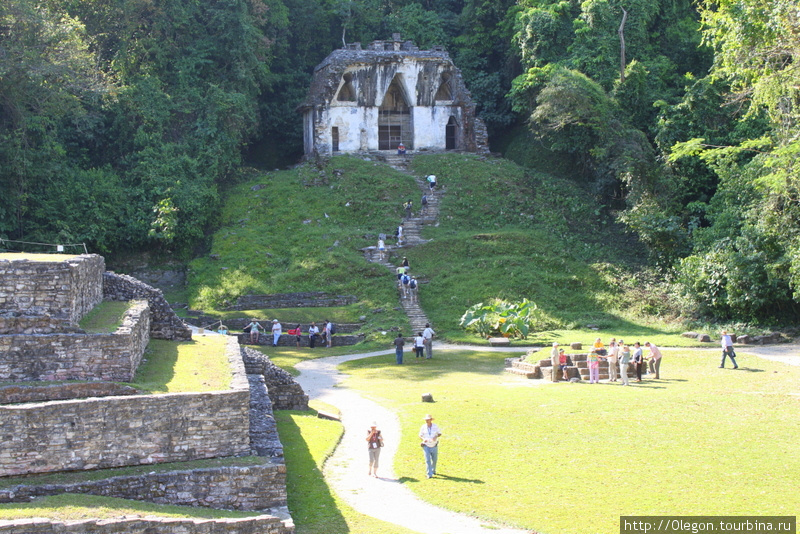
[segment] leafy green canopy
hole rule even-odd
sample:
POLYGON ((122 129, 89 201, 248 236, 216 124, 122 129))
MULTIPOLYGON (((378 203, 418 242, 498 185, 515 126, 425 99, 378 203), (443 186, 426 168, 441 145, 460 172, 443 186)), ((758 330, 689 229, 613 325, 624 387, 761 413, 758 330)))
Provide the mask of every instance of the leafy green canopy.
POLYGON ((11 0, 0 6, 0 37, 4 43, 4 53, 0 55, 0 91, 4 111, 0 123, 0 185, 7 200, 0 208, 0 234, 30 241, 88 242, 93 250, 105 253, 125 248, 154 247, 183 250, 202 236, 218 205, 217 187, 230 181, 240 163, 241 145, 254 133, 257 119, 255 100, 267 73, 267 44, 257 24, 261 1, 201 2, 166 1, 161 3, 116 1, 99 2, 11 0))

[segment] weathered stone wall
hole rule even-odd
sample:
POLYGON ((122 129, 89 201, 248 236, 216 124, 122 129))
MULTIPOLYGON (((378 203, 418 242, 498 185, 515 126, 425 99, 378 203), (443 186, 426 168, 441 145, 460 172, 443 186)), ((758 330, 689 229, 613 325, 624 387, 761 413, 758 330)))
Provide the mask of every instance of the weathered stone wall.
POLYGON ((254 374, 263 375, 273 410, 308 410, 308 397, 300 386, 289 373, 275 365, 268 357, 259 351, 249 347, 241 346, 241 356, 248 374, 254 374))
POLYGON ((181 340, 191 340, 191 331, 174 312, 160 290, 154 288, 132 277, 111 272, 105 272, 102 277, 102 291, 105 299, 115 301, 125 301, 137 299, 146 299, 150 306, 151 317, 150 330, 150 337, 158 339, 181 340))
POLYGON ((22 312, 9 311, 0 314, 0 335, 21 334, 48 334, 56 332, 66 333, 71 332, 76 333, 82 331, 78 327, 74 325, 67 320, 59 320, 55 319, 48 314, 31 316, 23 314, 22 312))
POLYGON ((150 313, 147 301, 135 301, 123 316, 122 323, 113 334, 71 334, 67 333, 39 334, 0 335, 0 380, 26 381, 35 380, 45 380, 49 381, 97 379, 111 381, 131 381, 149 340, 150 313))
MULTIPOLYGON (((363 334, 351 335, 346 335, 334 334, 333 338, 332 346, 349 346, 354 345, 364 340, 365 336, 363 334)), ((282 334, 277 345, 286 347, 296 346, 296 336, 286 334, 282 334)), ((273 339, 271 332, 259 334, 257 345, 272 345, 273 339)), ((244 333, 233 336, 242 344, 250 344, 250 333, 244 333)), ((301 340, 300 347, 309 347, 308 335, 302 335, 301 340)), ((317 336, 315 346, 322 347, 323 345, 321 336, 317 336)))
POLYGON ((13 384, 0 387, 0 404, 7 404, 37 402, 95 397, 120 396, 141 394, 138 390, 132 387, 112 382, 104 382, 93 381, 89 382, 70 382, 42 385, 33 385, 13 384))
POLYGON ((248 390, 205 393, 182 393, 146 396, 113 397, 60 401, 0 407, 0 433, 5 439, 0 453, 0 476, 68 470, 81 470, 243 455, 250 454, 249 435, 248 390))
POLYGON ((286 468, 282 461, 265 460, 263 465, 215 467, 182 471, 156 472, 130 476, 118 476, 100 480, 77 483, 37 485, 19 485, 0 489, 0 503, 24 503, 38 497, 70 493, 103 496, 145 501, 153 503, 248 511, 264 510, 268 508, 286 506, 287 500, 285 480, 286 468))
POLYGON ((96 254, 74 256, 53 255, 53 261, 0 260, 0 309, 20 312, 26 316, 46 315, 58 324, 76 325, 80 319, 102 300, 102 276, 105 269, 104 259, 96 254))
POLYGON ((238 298, 236 304, 228 309, 234 310, 244 310, 265 309, 307 307, 327 307, 344 306, 358 302, 358 297, 351 295, 333 295, 323 292, 296 292, 294 293, 259 295, 245 295, 238 298))
POLYGON ((145 518, 134 518, 99 520, 54 521, 38 518, 13 521, 0 521, 0 533, 5 534, 173 534, 294 534, 294 526, 291 519, 286 520, 270 515, 261 515, 256 517, 244 518, 214 519, 145 518))

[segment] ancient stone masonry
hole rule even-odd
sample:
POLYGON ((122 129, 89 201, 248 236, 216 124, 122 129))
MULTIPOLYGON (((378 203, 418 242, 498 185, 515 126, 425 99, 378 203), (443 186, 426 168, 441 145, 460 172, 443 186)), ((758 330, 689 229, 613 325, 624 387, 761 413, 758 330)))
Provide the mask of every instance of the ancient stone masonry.
POLYGON ((345 306, 358 302, 358 297, 351 295, 333 295, 323 292, 297 292, 293 293, 262 295, 245 295, 238 298, 236 304, 228 309, 237 310, 273 309, 288 308, 323 307, 332 307, 345 306))
POLYGON ((56 495, 65 493, 86 494, 146 501, 156 503, 250 511, 286 506, 287 500, 285 481, 286 468, 282 461, 264 460, 263 465, 231 466, 179 471, 153 472, 140 475, 116 476, 101 480, 75 483, 36 485, 21 485, 0 489, 0 503, 27 502, 37 497, 56 495))
POLYGON ((147 301, 134 301, 123 317, 122 323, 113 334, 65 333, 0 335, 0 380, 26 381, 33 380, 45 380, 49 381, 98 379, 110 381, 131 381, 149 341, 150 313, 147 301))
POLYGON ((191 331, 175 313, 163 295, 161 291, 146 284, 132 277, 111 272, 105 272, 102 276, 102 285, 103 295, 106 300, 117 301, 127 301, 135 299, 146 299, 151 307, 150 337, 158 339, 179 340, 191 340, 191 331))
POLYGON ((242 358, 248 375, 263 375, 271 400, 272 408, 279 410, 308 410, 308 397, 304 392, 301 387, 288 372, 278 367, 265 355, 257 350, 245 346, 241 347, 242 358))
MULTIPOLYGON (((105 273, 102 258, 91 256, 53 256, 52 262, 0 261, 0 379, 28 382, 0 386, 0 477, 145 465, 258 455, 267 457, 255 464, 249 457, 238 465, 213 466, 188 471, 166 467, 84 482, 57 484, 37 483, 37 476, 23 477, 24 483, 0 490, 0 502, 26 502, 38 496, 78 493, 144 500, 156 503, 261 511, 260 516, 236 519, 179 519, 139 518, 69 521, 32 520, 0 521, 0 534, 46 533, 292 534, 294 526, 286 505, 286 470, 264 375, 248 376, 236 337, 228 337, 225 352, 232 372, 229 389, 198 393, 143 394, 131 387, 108 381, 131 381, 151 334, 169 339, 191 339, 191 331, 174 314, 159 291, 123 275, 105 273), (86 334, 77 325, 81 317, 102 300, 104 289, 106 298, 130 302, 121 324, 113 334, 86 334), (82 378, 87 383, 36 384, 37 380, 63 381, 82 378)), ((287 406, 296 407, 308 402, 291 385, 274 378, 276 396, 287 406)))
POLYGON ((339 152, 348 153, 381 150, 396 150, 401 142, 409 151, 432 150, 457 150, 473 152, 488 152, 488 140, 485 125, 475 114, 475 105, 459 71, 443 48, 434 46, 431 50, 421 50, 411 41, 401 39, 399 34, 394 34, 392 40, 372 42, 364 51, 359 43, 348 44, 344 49, 334 51, 315 68, 307 98, 298 109, 303 115, 305 154, 327 156, 339 152))
POLYGON ((28 328, 74 328, 82 317, 103 300, 102 277, 105 267, 103 258, 96 255, 64 256, 54 255, 54 262, 29 261, 25 259, 13 260, 0 260, 0 329, 4 333, 21 333, 28 328), (15 332, 11 331, 9 324, 15 322, 19 324, 15 332), (42 322, 33 317, 47 318, 42 322))
POLYGON ((293 521, 272 515, 261 515, 253 518, 204 519, 151 518, 140 518, 97 520, 54 521, 38 518, 15 521, 0 521, 0 534, 172 534, 292 534, 294 530, 293 521))

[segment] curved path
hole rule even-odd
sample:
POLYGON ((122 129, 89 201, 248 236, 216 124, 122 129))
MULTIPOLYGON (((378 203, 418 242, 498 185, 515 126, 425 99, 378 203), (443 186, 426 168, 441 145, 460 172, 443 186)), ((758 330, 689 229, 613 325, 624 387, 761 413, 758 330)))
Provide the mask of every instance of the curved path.
MULTIPOLYGON (((422 501, 398 481, 392 470, 393 460, 401 437, 400 424, 394 413, 352 391, 336 386, 344 377, 336 368, 345 361, 395 353, 390 349, 376 352, 331 357, 305 361, 295 367, 302 372, 296 379, 310 398, 336 406, 341 411, 344 434, 341 442, 325 466, 325 476, 339 496, 358 512, 425 534, 526 534, 530 531, 503 528, 476 518, 448 511, 422 501), (374 478, 367 475, 368 464, 365 437, 370 421, 377 421, 387 440, 380 458, 379 478, 374 478)), ((420 452, 420 473, 424 472, 424 460, 420 452)), ((462 349, 469 348, 483 351, 485 347, 458 347, 462 349)), ((438 343, 434 349, 439 350, 448 346, 438 343)), ((519 348, 504 350, 521 352, 519 348)))

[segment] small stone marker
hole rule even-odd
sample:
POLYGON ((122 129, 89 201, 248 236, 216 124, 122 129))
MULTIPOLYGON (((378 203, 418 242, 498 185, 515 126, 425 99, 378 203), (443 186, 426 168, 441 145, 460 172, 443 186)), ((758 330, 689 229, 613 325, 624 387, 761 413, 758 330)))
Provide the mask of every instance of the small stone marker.
POLYGON ((433 397, 431 393, 426 393, 421 396, 422 402, 430 402, 430 403, 434 402, 433 397))
POLYGON ((706 334, 698 334, 697 337, 698 341, 703 342, 711 342, 711 340, 710 335, 706 334))
POLYGON ((570 348, 573 350, 581 350, 582 348, 582 343, 580 342, 574 342, 570 344, 570 348))

